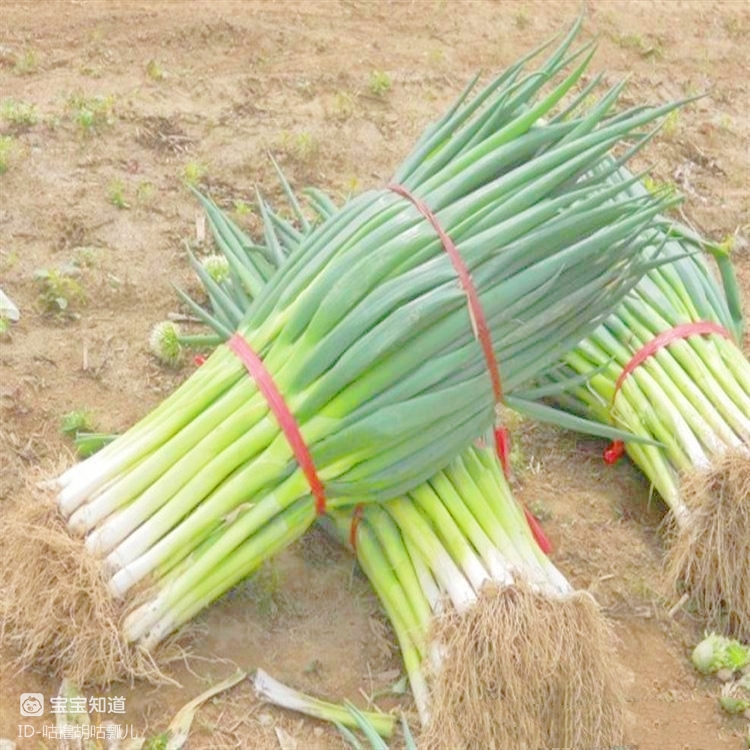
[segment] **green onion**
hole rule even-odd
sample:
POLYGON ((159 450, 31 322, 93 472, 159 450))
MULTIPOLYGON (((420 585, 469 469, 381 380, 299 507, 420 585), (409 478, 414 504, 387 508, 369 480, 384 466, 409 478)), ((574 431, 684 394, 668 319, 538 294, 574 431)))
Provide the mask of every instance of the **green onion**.
MULTIPOLYGON (((668 572, 678 594, 687 590, 709 622, 745 638, 750 632, 750 501, 750 366, 740 347, 741 322, 736 312, 737 287, 725 257, 719 256, 724 288, 714 279, 701 249, 717 253, 721 250, 701 240, 688 229, 661 218, 658 231, 644 250, 646 258, 656 254, 670 262, 651 269, 607 320, 561 360, 565 363, 548 378, 561 384, 576 376, 586 377, 558 397, 558 403, 587 418, 613 425, 641 438, 650 438, 658 444, 627 442, 625 448, 670 508, 678 531, 669 553, 668 572), (636 366, 616 392, 616 383, 633 356, 654 339, 677 326, 705 321, 724 327, 726 334, 710 333, 680 338, 661 348, 636 366)), ((623 168, 608 178, 626 185, 633 177, 623 168)), ((634 199, 647 193, 639 183, 630 183, 627 191, 634 199)))
POLYGON ((331 511, 328 523, 344 544, 353 541, 357 558, 376 591, 396 633, 424 729, 425 746, 448 747, 574 746, 608 745, 623 741, 623 700, 611 633, 589 594, 576 592, 535 543, 522 511, 511 494, 494 451, 473 445, 425 484, 404 496, 381 504, 366 504, 360 511, 331 511), (559 707, 550 713, 537 710, 543 704, 559 707), (550 684, 550 674, 567 675, 550 684))
MULTIPOLYGON (((369 744, 370 750, 388 750, 388 746, 384 742, 377 733, 376 729, 365 714, 360 711, 350 704, 346 704, 349 711, 355 719, 357 727, 365 736, 369 744)), ((349 745, 356 750, 364 750, 364 747, 350 730, 341 723, 337 722, 337 728, 349 745)), ((401 726, 403 737, 405 750, 417 750, 417 746, 405 718, 401 716, 401 726)))
MULTIPOLYGON (((471 624, 472 609, 493 611, 512 592, 509 610, 520 608, 528 585, 540 593, 531 595, 535 607, 554 610, 559 606, 585 609, 591 600, 574 595, 568 583, 537 547, 501 473, 497 458, 488 449, 472 446, 446 468, 402 498, 332 513, 327 522, 345 542, 355 537, 357 559, 373 585, 397 635, 422 725, 430 727, 431 700, 428 673, 438 696, 457 690, 452 674, 440 667, 451 651, 432 632, 447 614, 451 623, 450 636, 455 643, 462 631, 461 613, 469 615, 462 638, 481 638, 505 646, 508 631, 479 633, 471 624)), ((574 649, 583 642, 589 654, 600 653, 600 662, 587 666, 574 659, 597 697, 584 698, 588 706, 598 706, 587 723, 580 712, 549 718, 545 727, 516 702, 513 706, 512 736, 506 738, 507 743, 520 739, 516 721, 524 726, 525 738, 545 735, 547 744, 616 740, 620 734, 616 692, 609 676, 614 664, 609 653, 609 641, 598 638, 600 622, 595 614, 593 628, 580 628, 580 616, 575 620, 578 630, 565 639, 564 649, 574 649), (569 726, 576 726, 578 735, 564 734, 569 726)), ((242 264, 252 270, 258 258, 243 250, 251 244, 221 211, 209 205, 209 221, 219 246, 235 260, 237 275, 220 290, 214 286, 207 290, 214 314, 199 309, 201 316, 217 329, 215 311, 223 307, 214 295, 229 295, 240 305, 245 304, 234 284, 243 277, 242 264)), ((499 676, 509 686, 520 680, 525 684, 531 706, 544 697, 562 706, 571 705, 572 689, 580 700, 582 674, 570 675, 551 697, 543 674, 533 676, 517 666, 490 675, 493 684, 499 676), (532 687, 541 692, 532 700, 532 687)), ((532 626, 523 634, 526 641, 547 644, 564 632, 559 617, 550 628, 532 626)), ((291 231, 282 232, 287 224, 266 205, 262 213, 274 229, 291 238, 291 231)), ((296 699, 288 705, 321 717, 321 703, 296 699)), ((554 648, 543 668, 554 671, 564 659, 561 649, 554 648)), ((442 710, 428 731, 455 722, 451 710, 442 710)), ((489 724, 494 740, 504 722, 489 724)), ((483 747, 490 739, 477 736, 471 741, 483 747)), ((182 295, 198 311, 195 302, 182 295)), ((487 682, 478 681, 484 691, 487 682)), ((323 209, 320 218, 330 215, 323 209)))
POLYGON ((381 737, 390 738, 393 734, 396 722, 396 716, 381 712, 361 711, 350 704, 342 706, 312 697, 279 682, 261 669, 257 669, 252 682, 256 693, 267 701, 284 708, 296 711, 315 718, 335 723, 343 727, 360 728, 363 723, 370 727, 381 737))

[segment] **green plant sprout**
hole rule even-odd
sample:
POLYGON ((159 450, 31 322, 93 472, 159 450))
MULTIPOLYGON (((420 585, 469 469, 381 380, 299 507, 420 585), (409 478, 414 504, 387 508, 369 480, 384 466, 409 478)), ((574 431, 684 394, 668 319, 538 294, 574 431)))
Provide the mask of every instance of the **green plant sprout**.
POLYGON ((125 200, 125 186, 123 181, 119 179, 114 179, 109 186, 108 193, 110 202, 116 207, 120 209, 126 209, 130 208, 130 204, 125 200))
POLYGON ((114 111, 115 96, 98 96, 88 97, 81 94, 73 94, 68 99, 67 104, 73 121, 84 135, 91 135, 99 132, 113 124, 115 120, 114 111))
POLYGON ((665 118, 662 128, 662 132, 665 138, 672 139, 678 133, 680 126, 680 116, 678 110, 672 110, 665 118))
POLYGON ((531 20, 528 14, 524 11, 520 11, 516 13, 514 18, 514 22, 517 29, 522 31, 527 28, 531 25, 531 20))
POLYGON ((671 197, 676 195, 677 191, 675 185, 671 182, 661 182, 656 180, 647 174, 642 181, 645 188, 653 195, 658 197, 665 196, 671 197))
POLYGON ((151 181, 142 181, 137 185, 136 192, 136 201, 139 206, 146 206, 151 204, 156 193, 156 187, 151 181))
POLYGON ((344 120, 348 119, 354 115, 356 111, 357 103, 356 95, 347 91, 338 91, 335 95, 333 110, 332 114, 337 118, 344 120))
POLYGON ((149 78, 154 81, 163 81, 166 77, 166 73, 159 63, 155 60, 151 58, 146 65, 146 73, 149 78))
POLYGON ((375 70, 370 74, 369 87, 370 91, 374 96, 381 97, 385 96, 392 87, 392 82, 388 73, 384 71, 375 70))
POLYGON ((15 140, 12 136, 0 136, 0 176, 6 172, 7 172, 17 152, 17 148, 15 140))
POLYGON ((38 122, 38 116, 35 106, 30 103, 9 98, 4 100, 0 106, 0 119, 8 124, 14 132, 22 132, 28 129, 38 122))
POLYGON ((644 58, 650 57, 659 59, 663 58, 664 54, 661 39, 656 39, 652 40, 638 34, 612 35, 613 41, 619 46, 624 49, 634 51, 644 58))
POLYGON ((36 52, 32 49, 27 49, 16 61, 14 67, 15 73, 19 75, 29 75, 35 73, 38 69, 38 60, 36 52))
POLYGON ((95 428, 92 415, 88 410, 82 409, 77 409, 63 415, 61 422, 61 430, 64 434, 75 438, 80 432, 93 432, 95 428))
POLYGON ((235 199, 233 203, 233 209, 236 216, 241 217, 254 213, 253 206, 241 199, 235 199))
POLYGON ((306 163, 312 161, 319 151, 319 145, 315 137, 309 131, 303 131, 292 135, 288 133, 284 133, 282 140, 285 150, 292 156, 302 163, 306 163))
POLYGON ((81 273, 75 265, 68 265, 50 269, 39 269, 34 272, 34 278, 40 289, 39 299, 45 313, 61 317, 74 317, 71 308, 74 303, 85 303, 85 296, 83 288, 77 278, 81 273))
POLYGON ((207 172, 207 168, 199 162, 191 161, 183 167, 183 178, 188 185, 192 187, 196 187, 207 172))

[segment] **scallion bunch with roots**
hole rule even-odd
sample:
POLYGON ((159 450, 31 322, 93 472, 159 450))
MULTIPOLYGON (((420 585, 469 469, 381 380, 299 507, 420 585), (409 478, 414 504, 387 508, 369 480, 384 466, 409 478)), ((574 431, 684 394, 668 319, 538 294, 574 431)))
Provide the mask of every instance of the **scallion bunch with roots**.
MULTIPOLYGON (((495 422, 495 397, 484 354, 453 265, 432 225, 403 194, 387 188, 361 193, 310 233, 268 283, 248 275, 253 300, 238 332, 264 364, 296 422, 325 489, 328 510, 360 501, 377 502, 408 492, 439 471, 495 422)), ((536 415, 547 412, 521 387, 599 324, 652 264, 640 251, 651 239, 649 225, 671 199, 631 196, 608 179, 607 154, 626 142, 625 159, 648 140, 652 124, 675 104, 612 112, 622 86, 616 86, 590 107, 592 83, 558 107, 586 70, 592 50, 569 51, 577 26, 537 71, 525 73, 526 59, 518 62, 471 99, 470 87, 439 122, 428 129, 392 180, 429 206, 443 229, 457 245, 475 285, 490 332, 508 406, 536 415)), ((268 402, 233 351, 222 344, 178 390, 122 436, 53 481, 57 509, 84 554, 100 563, 98 576, 85 583, 110 605, 108 621, 130 650, 149 653, 171 633, 306 530, 318 514, 309 483, 268 402)), ((79 622, 81 583, 49 578, 35 551, 10 542, 14 571, 4 564, 1 600, 5 631, 29 659, 106 677, 112 660, 83 663, 77 639, 83 626, 96 628, 96 622, 79 622), (46 623, 36 620, 36 602, 67 586, 71 601, 46 623), (68 647, 62 654, 53 644, 67 637, 68 647)))
MULTIPOLYGON (((440 748, 481 747, 602 746, 623 742, 623 682, 615 651, 615 639, 591 595, 575 591, 535 543, 520 507, 514 500, 496 455, 483 441, 464 450, 448 467, 402 497, 379 503, 363 504, 330 512, 320 522, 356 553, 357 559, 371 581, 396 633, 424 732, 420 746, 440 748), (541 712, 540 705, 553 707, 541 712)), ((225 257, 220 284, 203 261, 191 260, 209 294, 211 314, 183 295, 193 310, 217 331, 221 329, 217 317, 232 298, 241 308, 241 265, 258 272, 259 250, 214 204, 202 198, 214 236, 225 257), (231 278, 228 271, 234 266, 239 272, 231 278)), ((293 249, 303 236, 263 203, 267 243, 277 242, 284 253, 293 249)), ((310 194, 318 217, 326 220, 336 209, 321 192, 310 194)), ((287 182, 279 175, 292 205, 297 206, 287 182)))
MULTIPOLYGON (((738 288, 726 249, 700 239, 690 229, 664 220, 654 246, 669 263, 650 270, 610 317, 564 358, 565 365, 552 376, 569 382, 573 375, 585 377, 585 382, 557 400, 571 411, 655 441, 659 444, 625 442, 625 449, 670 508, 672 518, 667 571, 677 595, 688 592, 709 624, 745 638, 750 637, 750 389, 750 365, 741 348, 742 321, 738 288), (708 263, 707 250, 717 259, 720 283, 708 263)), ((626 188, 635 199, 647 191, 638 182, 626 188)), ((609 179, 629 182, 630 174, 624 169, 609 179)))
POLYGON ((341 540, 352 545, 394 628, 423 725, 420 747, 440 750, 483 747, 527 748, 608 746, 624 742, 625 688, 614 635, 591 594, 575 590, 536 544, 521 509, 513 497, 493 449, 475 444, 424 484, 400 498, 329 514, 341 540))

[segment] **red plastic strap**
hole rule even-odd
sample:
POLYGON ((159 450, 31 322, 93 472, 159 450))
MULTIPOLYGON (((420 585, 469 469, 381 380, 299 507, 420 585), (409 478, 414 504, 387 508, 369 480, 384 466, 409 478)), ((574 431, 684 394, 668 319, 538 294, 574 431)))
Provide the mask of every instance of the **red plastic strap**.
MULTIPOLYGON (((668 345, 674 341, 684 339, 694 335, 715 334, 731 339, 731 334, 723 327, 710 321, 697 321, 676 326, 659 334, 647 343, 635 353, 620 374, 616 382, 612 397, 612 404, 624 381, 636 368, 660 349, 668 345)), ((617 462, 625 452, 625 446, 622 440, 613 440, 604 451, 603 456, 605 463, 611 465, 617 462)))
POLYGON ((625 445, 623 441, 619 440, 613 440, 603 452, 603 459, 607 465, 611 465, 615 463, 624 455, 625 449, 625 445))
POLYGON ((315 501, 317 513, 324 514, 326 509, 326 501, 324 488, 319 478, 312 458, 294 417, 289 410, 266 367, 242 336, 236 333, 228 340, 227 345, 242 362, 266 399, 293 451, 297 461, 308 481, 315 501))
MULTIPOLYGON (((388 189, 409 200, 430 223, 438 235, 453 265, 463 289, 467 296, 469 315, 474 333, 482 349, 490 376, 496 405, 503 402, 503 393, 498 363, 494 351, 491 335, 478 294, 470 273, 456 245, 440 224, 436 216, 424 202, 400 184, 388 184, 388 189)), ((496 449, 506 477, 510 478, 510 436, 506 427, 495 428, 495 437, 496 449)), ((524 508, 525 515, 535 539, 546 555, 553 549, 550 542, 544 534, 537 520, 524 508)))
POLYGON ((350 529, 349 539, 350 545, 354 551, 356 551, 357 541, 357 531, 359 524, 362 519, 364 511, 364 504, 360 504, 356 505, 353 511, 350 529))
POLYGON ((616 382, 612 398, 613 402, 622 384, 628 375, 647 359, 653 355, 660 349, 674 341, 696 335, 715 333, 731 340, 731 335, 724 327, 709 321, 699 321, 680 325, 659 334, 637 351, 622 371, 616 382))
POLYGON ((389 184, 388 189, 408 199, 430 223, 438 234, 444 249, 449 256, 468 300, 469 315, 475 335, 481 345, 490 375, 496 404, 502 403, 503 395, 498 365, 494 353, 491 336, 480 300, 469 271, 455 244, 441 226, 436 216, 423 201, 399 184, 389 184))
POLYGON ((533 536, 536 542, 544 554, 549 555, 553 548, 552 544, 548 537, 544 534, 543 530, 539 522, 533 514, 524 505, 523 507, 525 516, 533 536))
POLYGON ((494 429, 495 445, 497 454, 500 459, 506 478, 510 478, 510 434, 507 427, 499 427, 494 429))

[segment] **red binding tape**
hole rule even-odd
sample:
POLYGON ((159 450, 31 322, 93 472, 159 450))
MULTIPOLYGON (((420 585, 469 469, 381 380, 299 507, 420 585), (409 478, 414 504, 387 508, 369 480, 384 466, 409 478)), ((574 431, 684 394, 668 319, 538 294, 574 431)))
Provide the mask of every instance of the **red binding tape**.
POLYGON ((227 342, 228 346, 244 365, 266 399, 293 451, 297 461, 308 481, 314 498, 317 514, 324 514, 326 509, 326 501, 324 487, 318 476, 314 463, 294 417, 289 410, 266 367, 244 338, 235 332, 227 342))
MULTIPOLYGON (((613 405, 618 392, 624 381, 636 368, 660 349, 667 346, 674 341, 684 339, 694 335, 716 334, 731 340, 731 335, 725 328, 711 321, 697 321, 689 323, 681 324, 660 333, 638 350, 624 368, 617 379, 611 400, 613 405)), ((615 439, 603 452, 603 458, 606 464, 615 464, 625 452, 624 442, 615 439)))
POLYGON ((459 278, 462 287, 467 296, 469 313, 473 330, 482 348, 491 379, 496 403, 502 403, 503 395, 498 365, 494 353, 491 336, 480 300, 469 271, 455 244, 441 226, 436 216, 425 203, 402 186, 397 184, 389 184, 388 189, 404 197, 411 202, 430 223, 437 233, 443 245, 444 249, 449 256, 459 278))
POLYGON ((700 321, 678 325, 659 334, 637 351, 622 371, 616 382, 612 398, 613 402, 622 384, 629 374, 647 359, 653 355, 660 349, 677 340, 687 338, 693 335, 718 334, 731 340, 731 334, 723 327, 710 321, 700 321))
POLYGON ((536 518, 526 506, 522 506, 527 523, 536 542, 544 554, 549 555, 553 548, 552 544, 548 537, 545 534, 539 522, 536 518))
POLYGON ((494 429, 494 434, 496 451, 500 459, 506 478, 510 477, 510 434, 508 428, 503 426, 494 429))
MULTIPOLYGON (((478 294, 470 273, 456 245, 440 224, 436 216, 424 202, 400 184, 389 184, 388 189, 409 200, 430 223, 435 230, 458 275, 460 283, 467 296, 469 315, 473 331, 482 349, 490 376, 496 405, 503 402, 503 394, 498 364, 494 352, 491 335, 478 294)), ((509 474, 509 435, 504 427, 502 436, 496 430, 496 446, 507 477, 509 474)))
POLYGON ((617 462, 624 455, 625 449, 625 445, 623 441, 619 440, 613 440, 603 452, 603 459, 606 464, 611 465, 617 462))
MULTIPOLYGON (((498 364, 495 355, 491 335, 478 294, 470 273, 456 245, 440 224, 436 216, 426 204, 402 185, 390 183, 388 189, 409 200, 430 223, 435 230, 458 275, 460 283, 467 296, 469 315, 473 331, 482 349, 490 376, 496 405, 503 402, 503 393, 498 364)), ((500 427, 495 430, 496 450, 501 461, 506 478, 510 478, 510 436, 506 427, 500 427)), ((548 555, 552 548, 551 543, 544 534, 539 523, 524 506, 524 512, 535 539, 544 553, 548 555)))

